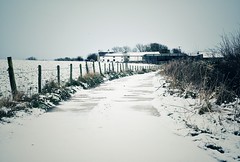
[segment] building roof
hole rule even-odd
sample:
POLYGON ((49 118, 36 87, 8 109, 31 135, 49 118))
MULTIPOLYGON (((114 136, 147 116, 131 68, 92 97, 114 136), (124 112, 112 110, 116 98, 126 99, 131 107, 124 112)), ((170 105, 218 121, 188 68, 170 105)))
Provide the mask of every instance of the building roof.
POLYGON ((147 54, 161 54, 158 52, 128 52, 127 54, 131 56, 143 56, 147 54))
POLYGON ((202 53, 203 57, 204 58, 222 58, 223 57, 220 53, 211 51, 199 51, 200 56, 202 53))
POLYGON ((103 56, 107 57, 118 56, 129 56, 132 57, 130 56, 135 57, 141 57, 147 54, 153 54, 151 55, 157 54, 161 54, 158 52, 129 52, 125 53, 103 53, 105 54, 99 56, 103 56))
POLYGON ((127 54, 125 53, 106 53, 105 56, 106 57, 121 56, 119 57, 123 56, 127 56, 127 54))
POLYGON ((182 53, 161 53, 163 54, 157 53, 159 54, 146 54, 143 56, 160 56, 158 57, 165 56, 186 56, 186 54, 182 53))

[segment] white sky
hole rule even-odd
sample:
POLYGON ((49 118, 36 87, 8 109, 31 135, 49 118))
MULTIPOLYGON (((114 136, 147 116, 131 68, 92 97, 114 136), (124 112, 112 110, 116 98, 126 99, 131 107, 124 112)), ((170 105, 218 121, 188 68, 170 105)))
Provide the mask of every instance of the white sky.
POLYGON ((110 49, 115 46, 122 46, 126 45, 133 47, 138 43, 145 44, 155 42, 167 45, 170 48, 181 46, 182 50, 186 52, 191 52, 215 47, 220 41, 220 35, 234 31, 240 28, 240 0, 117 0, 119 1, 111 0, 0 0, 0 58, 5 59, 8 55, 16 59, 24 59, 30 56, 34 56, 40 59, 51 59, 68 56, 68 57, 85 56, 90 53, 96 52, 100 49, 105 50, 110 49))

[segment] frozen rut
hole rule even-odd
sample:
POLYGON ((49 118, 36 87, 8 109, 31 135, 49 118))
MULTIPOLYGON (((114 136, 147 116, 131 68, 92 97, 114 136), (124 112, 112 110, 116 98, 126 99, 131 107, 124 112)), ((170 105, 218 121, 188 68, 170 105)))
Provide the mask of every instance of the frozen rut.
POLYGON ((40 162, 136 162, 157 162, 164 161, 171 162, 216 161, 208 155, 205 151, 200 149, 191 141, 180 136, 175 135, 167 125, 170 120, 163 118, 156 108, 153 106, 156 98, 155 93, 158 85, 153 81, 156 80, 155 72, 147 74, 139 75, 123 78, 105 83, 94 89, 86 90, 82 90, 76 93, 71 100, 64 102, 51 111, 38 117, 24 120, 19 124, 13 123, 1 126, 0 131, 0 161, 5 162, 25 162, 29 161, 40 162))

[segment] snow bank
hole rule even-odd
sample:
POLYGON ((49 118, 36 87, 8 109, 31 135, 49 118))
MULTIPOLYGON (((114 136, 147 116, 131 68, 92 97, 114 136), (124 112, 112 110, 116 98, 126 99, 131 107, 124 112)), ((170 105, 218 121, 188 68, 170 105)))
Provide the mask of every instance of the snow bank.
POLYGON ((197 145, 199 147, 208 151, 212 156, 221 161, 240 161, 240 138, 239 134, 240 128, 240 123, 236 120, 233 119, 233 109, 228 107, 229 105, 225 105, 225 107, 218 108, 214 107, 217 111, 201 115, 200 116, 198 112, 202 105, 199 99, 185 98, 181 98, 178 94, 169 94, 166 79, 158 74, 154 81, 158 87, 156 93, 156 97, 153 105, 157 108, 161 115, 172 119, 173 124, 171 126, 172 129, 175 129, 175 133, 182 136, 186 136, 192 139, 197 145))

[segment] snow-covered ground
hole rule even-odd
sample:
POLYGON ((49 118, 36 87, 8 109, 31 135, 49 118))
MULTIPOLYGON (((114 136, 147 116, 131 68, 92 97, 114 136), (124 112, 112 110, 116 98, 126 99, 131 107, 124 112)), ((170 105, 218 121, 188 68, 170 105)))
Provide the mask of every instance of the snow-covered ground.
MULTIPOLYGON (((16 82, 18 91, 24 92, 26 94, 30 96, 38 92, 38 65, 42 65, 42 86, 44 86, 46 82, 53 81, 57 82, 57 65, 61 66, 60 67, 60 79, 63 84, 69 81, 70 75, 70 64, 72 64, 73 69, 72 71, 73 79, 77 79, 80 75, 80 63, 82 66, 82 71, 83 75, 86 74, 86 63, 83 61, 43 61, 21 60, 13 60, 13 64, 16 82)), ((0 60, 0 97, 7 97, 11 96, 11 91, 9 78, 8 71, 8 67, 7 60, 0 60)), ((102 72, 107 71, 111 68, 112 69, 112 62, 105 63, 105 68, 103 62, 101 62, 101 66, 102 72)), ((154 65, 144 64, 129 63, 128 66, 135 67, 137 66, 142 67, 152 66, 154 65)), ((88 62, 89 72, 93 72, 93 62, 88 62)), ((95 71, 100 72, 98 63, 95 61, 95 71)), ((120 69, 120 63, 118 67, 115 62, 114 65, 115 71, 120 69)), ((121 70, 123 66, 121 63, 121 70)))
POLYGON ((165 81, 163 77, 154 73, 141 74, 106 82, 97 88, 86 90, 79 90, 70 100, 65 102, 48 112, 44 113, 38 109, 33 109, 31 114, 19 112, 18 117, 10 119, 11 123, 0 123, 0 161, 7 162, 21 162, 30 161, 41 162, 66 161, 77 162, 81 161, 86 162, 152 162, 162 161, 173 162, 203 161, 214 162, 223 160, 230 161, 238 161, 233 158, 239 155, 239 136, 235 136, 228 133, 214 134, 202 133, 193 137, 188 135, 193 129, 187 128, 183 119, 193 123, 198 119, 198 124, 208 125, 209 128, 214 129, 215 127, 210 120, 203 120, 199 122, 204 116, 194 115, 182 110, 188 110, 196 101, 190 99, 186 100, 182 98, 171 96, 166 94, 166 88, 161 87, 165 81), (224 155, 215 150, 206 149, 205 142, 216 142, 216 137, 225 151, 224 155))

